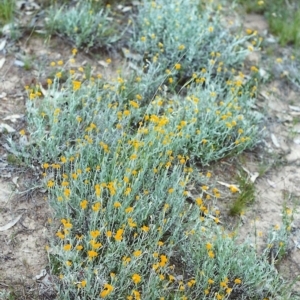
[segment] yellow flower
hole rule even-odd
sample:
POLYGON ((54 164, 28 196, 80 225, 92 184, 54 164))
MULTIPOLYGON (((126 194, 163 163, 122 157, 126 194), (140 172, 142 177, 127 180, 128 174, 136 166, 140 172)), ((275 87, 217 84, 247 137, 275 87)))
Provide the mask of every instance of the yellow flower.
POLYGON ((131 160, 135 160, 137 157, 137 155, 136 154, 132 154, 130 157, 131 160))
POLYGON ((168 259, 166 255, 160 255, 160 260, 159 265, 162 267, 164 267, 168 261, 168 259))
POLYGON ((209 187, 204 185, 200 188, 204 191, 206 191, 210 188, 209 187))
POLYGON ((125 256, 121 259, 123 260, 123 264, 126 265, 131 261, 131 258, 126 256, 125 256))
POLYGON ((135 257, 139 257, 142 253, 142 251, 141 250, 137 250, 133 252, 133 254, 135 257))
POLYGON ((44 169, 48 169, 49 168, 49 164, 47 163, 45 163, 42 165, 44 169))
POLYGON ((171 187, 168 191, 169 194, 173 193, 174 191, 173 187, 172 189, 171 187))
POLYGON ((260 70, 255 66, 251 66, 251 68, 250 68, 252 72, 257 72, 260 70))
POLYGON ((125 209, 125 212, 128 213, 132 212, 134 209, 133 207, 129 207, 125 209))
POLYGON ((136 290, 133 290, 133 294, 135 298, 135 300, 141 300, 140 294, 141 293, 136 290))
POLYGON ((67 161, 66 157, 64 156, 61 157, 61 162, 64 163, 68 162, 67 161))
POLYGON ((86 209, 88 204, 88 201, 87 200, 83 200, 80 202, 80 206, 82 209, 86 209))
POLYGON ((117 208, 121 207, 121 203, 117 201, 117 202, 114 203, 114 207, 117 208))
POLYGON ((215 256, 214 252, 211 250, 209 250, 208 253, 208 255, 210 258, 214 258, 215 256))
POLYGON ((213 246, 212 245, 211 243, 207 243, 206 245, 206 249, 209 250, 211 250, 213 246))
POLYGON ((91 259, 95 257, 97 257, 98 253, 96 251, 92 250, 90 251, 88 251, 88 257, 91 259))
POLYGON ((96 212, 99 211, 100 207, 101 207, 101 203, 99 202, 98 202, 93 205, 92 206, 92 210, 96 212))
POLYGON ((55 234, 55 235, 61 239, 64 239, 65 237, 65 235, 61 232, 60 231, 55 234))
POLYGON ((122 237, 124 230, 122 229, 118 229, 118 230, 115 235, 114 237, 116 241, 121 241, 123 239, 123 235, 122 237))
POLYGON ((65 244, 63 248, 64 250, 65 251, 70 251, 72 247, 72 245, 70 244, 66 244, 66 246, 65 244))
POLYGON ((195 279, 191 279, 187 284, 190 288, 191 287, 194 285, 195 285, 196 281, 195 279))
POLYGON ((185 49, 185 46, 182 44, 178 46, 178 50, 181 51, 185 49))
POLYGON ((196 198, 195 200, 197 205, 200 206, 203 204, 203 200, 200 198, 196 198))
POLYGON ((230 185, 229 188, 232 193, 235 193, 239 191, 239 189, 234 185, 230 185))
POLYGON ((135 108, 139 108, 139 104, 137 102, 133 101, 129 101, 130 105, 134 107, 135 108))
POLYGON ((48 189, 49 188, 52 188, 55 184, 56 183, 52 180, 49 180, 47 184, 48 189))
POLYGON ((76 251, 77 250, 79 251, 83 249, 83 246, 81 245, 77 245, 76 247, 76 251))
POLYGON ((65 197, 68 198, 70 197, 71 191, 70 189, 65 189, 64 192, 65 197))
POLYGON ((175 69, 178 70, 180 70, 181 66, 181 64, 177 63, 175 65, 175 69))
POLYGON ((79 288, 84 288, 86 286, 87 282, 88 281, 84 280, 80 282, 77 286, 79 288))
POLYGON ((104 298, 108 296, 113 290, 114 289, 112 285, 108 284, 104 284, 104 289, 105 290, 101 291, 100 296, 102 298, 104 298))
POLYGON ((61 186, 65 187, 69 186, 69 182, 66 181, 62 181, 61 184, 61 186))
POLYGON ((75 48, 72 49, 72 54, 75 56, 77 54, 78 50, 75 48))
POLYGON ((24 129, 23 129, 18 133, 22 136, 24 136, 26 133, 24 129))
POLYGON ((69 266, 73 265, 72 264, 72 262, 70 261, 66 261, 66 265, 69 266))
POLYGON ((106 235, 108 238, 112 237, 112 231, 108 231, 107 230, 106 235))
POLYGON ((76 90, 80 89, 81 85, 81 82, 79 81, 74 81, 72 82, 73 86, 73 91, 78 91, 76 90))
POLYGON ((97 249, 102 247, 102 244, 99 242, 98 244, 95 240, 91 240, 90 243, 93 249, 97 249))
POLYGON ((95 231, 90 231, 90 235, 95 239, 96 238, 100 235, 100 231, 98 230, 93 230, 95 231))
POLYGON ((52 67, 53 67, 57 64, 55 62, 51 62, 50 65, 52 67))
POLYGON ((217 293, 216 295, 216 299, 218 300, 222 300, 223 298, 223 296, 221 294, 217 293))
POLYGON ((62 73, 60 72, 56 73, 55 75, 57 78, 61 78, 62 77, 62 73))
POLYGON ((133 228, 137 226, 135 222, 134 222, 132 218, 128 218, 128 225, 132 228, 133 228))
POLYGON ((236 278, 234 281, 235 284, 241 284, 242 281, 240 280, 242 279, 236 278))
POLYGON ((132 275, 132 279, 135 284, 138 284, 141 280, 141 276, 140 275, 135 273, 135 274, 132 275))
POLYGON ((145 225, 144 224, 141 228, 142 231, 147 232, 149 231, 149 227, 145 225))
MULTIPOLYGON (((131 188, 129 187, 127 188, 126 189, 124 193, 127 197, 131 192, 131 188)), ((128 209, 124 210, 127 212, 126 210, 128 209)), ((128 212, 129 212, 129 211, 128 210, 128 212)))

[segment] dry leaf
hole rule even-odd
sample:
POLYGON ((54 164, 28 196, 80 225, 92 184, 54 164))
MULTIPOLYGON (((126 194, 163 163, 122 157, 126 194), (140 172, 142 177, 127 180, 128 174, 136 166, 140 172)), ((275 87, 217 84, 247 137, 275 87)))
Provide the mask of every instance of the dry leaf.
POLYGON ((19 67, 24 67, 25 65, 25 63, 23 61, 15 59, 17 60, 14 61, 14 65, 18 66, 19 67))
POLYGON ((259 176, 259 173, 257 172, 251 173, 249 170, 242 166, 242 169, 250 176, 250 180, 253 184, 259 176))
POLYGON ((259 176, 259 174, 260 173, 256 172, 252 174, 250 178, 250 180, 253 184, 259 176))
POLYGON ((129 11, 133 9, 132 8, 131 6, 127 6, 123 8, 122 11, 123 13, 124 11, 124 13, 129 11))
POLYGON ((271 139, 276 148, 280 148, 280 145, 275 135, 272 133, 271 135, 271 139))
POLYGON ((295 138, 293 141, 295 144, 300 145, 300 138, 295 138))
POLYGON ((4 57, 0 59, 0 70, 2 68, 4 64, 6 59, 4 58, 6 57, 4 57))
POLYGON ((17 176, 12 178, 12 182, 18 187, 16 188, 19 188, 19 184, 17 182, 19 177, 17 176))
POLYGON ((300 107, 296 106, 289 105, 289 108, 294 111, 300 112, 300 107))
POLYGON ((141 61, 143 59, 142 55, 135 53, 130 52, 130 50, 126 48, 122 48, 122 51, 125 57, 126 58, 131 59, 137 61, 141 61))
POLYGON ((6 39, 3 39, 0 43, 0 51, 1 51, 5 48, 6 44, 6 39))
POLYGON ((1 133, 6 132, 11 133, 15 132, 15 129, 8 125, 4 123, 1 123, 0 126, 0 131, 1 133))
POLYGON ((241 192, 239 188, 239 186, 232 184, 224 183, 226 182, 217 181, 217 183, 218 183, 229 188, 234 188, 239 192, 241 192))
POLYGON ((17 119, 20 119, 24 117, 24 115, 22 114, 15 114, 7 116, 3 119, 4 121, 9 120, 14 123, 15 121, 16 123, 17 119))
POLYGON ((104 62, 106 61, 100 60, 99 59, 98 64, 99 64, 104 67, 107 68, 108 67, 108 63, 104 62))
POLYGON ((268 183, 272 188, 276 188, 276 184, 272 181, 268 179, 267 180, 268 183))
POLYGON ((0 231, 5 231, 11 228, 12 227, 21 219, 22 215, 21 213, 20 215, 19 215, 14 219, 10 221, 10 222, 3 226, 0 226, 0 231))

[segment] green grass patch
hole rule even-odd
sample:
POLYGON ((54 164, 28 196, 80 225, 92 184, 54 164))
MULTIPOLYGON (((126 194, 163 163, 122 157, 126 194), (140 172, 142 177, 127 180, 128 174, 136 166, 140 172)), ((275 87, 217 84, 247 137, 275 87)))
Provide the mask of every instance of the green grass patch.
POLYGON ((49 9, 47 27, 50 35, 55 33, 61 35, 69 40, 75 47, 89 49, 93 47, 99 48, 106 48, 110 47, 118 41, 122 35, 122 31, 118 25, 110 9, 110 6, 106 6, 102 7, 99 3, 93 3, 93 1, 83 1, 74 6, 70 4, 61 5, 55 4, 49 9))
POLYGON ((248 174, 241 174, 238 178, 238 183, 240 191, 236 198, 231 205, 229 211, 231 215, 239 215, 243 212, 244 212, 246 207, 254 202, 255 198, 255 188, 254 183, 250 181, 247 175, 248 174))
POLYGON ((238 3, 242 4, 245 9, 247 13, 257 13, 264 14, 268 21, 270 28, 271 33, 275 34, 279 39, 281 45, 293 44, 299 47, 300 37, 299 31, 300 21, 299 2, 294 0, 293 1, 275 0, 257 1, 243 0, 239 0, 238 3))
POLYGON ((15 7, 15 1, 13 0, 1 0, 0 3, 0 25, 3 25, 7 23, 12 20, 13 15, 15 7))

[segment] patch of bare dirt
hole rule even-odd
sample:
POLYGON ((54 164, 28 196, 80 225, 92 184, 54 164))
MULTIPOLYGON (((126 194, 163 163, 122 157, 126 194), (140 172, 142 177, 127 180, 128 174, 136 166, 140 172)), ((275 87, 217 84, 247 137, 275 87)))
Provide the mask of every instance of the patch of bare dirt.
POLYGON ((48 205, 41 194, 30 194, 18 195, 11 182, 0 180, 0 242, 1 246, 0 257, 0 287, 6 289, 19 287, 19 290, 23 290, 26 295, 37 296, 37 287, 34 278, 47 264, 47 257, 45 249, 48 234, 47 223, 50 213, 48 205))

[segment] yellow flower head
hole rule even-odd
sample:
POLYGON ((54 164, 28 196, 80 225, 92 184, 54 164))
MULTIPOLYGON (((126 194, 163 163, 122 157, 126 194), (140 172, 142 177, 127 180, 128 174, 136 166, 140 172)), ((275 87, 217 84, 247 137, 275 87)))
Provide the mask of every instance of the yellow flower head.
POLYGON ((101 291, 100 296, 101 298, 105 298, 106 297, 113 291, 114 287, 112 285, 108 284, 104 284, 104 289, 105 290, 101 291))
POLYGON ((93 230, 95 231, 90 231, 90 235, 94 238, 96 238, 100 235, 100 231, 98 230, 93 230))
POLYGON ((132 281, 136 284, 138 284, 141 280, 141 276, 140 275, 135 273, 135 274, 132 275, 132 281))
POLYGON ((177 63, 175 65, 175 69, 178 70, 180 70, 181 66, 181 64, 177 63))

